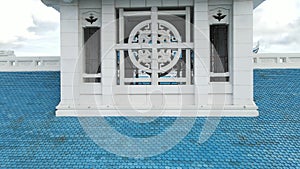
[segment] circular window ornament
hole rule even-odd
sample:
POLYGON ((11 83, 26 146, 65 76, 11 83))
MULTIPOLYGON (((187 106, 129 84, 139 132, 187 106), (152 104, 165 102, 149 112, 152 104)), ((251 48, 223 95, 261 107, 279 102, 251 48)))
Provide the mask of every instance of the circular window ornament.
POLYGON ((182 41, 181 37, 177 29, 173 25, 166 21, 162 20, 157 20, 157 25, 154 25, 151 20, 147 20, 140 23, 132 30, 130 34, 128 44, 131 46, 128 52, 131 60, 134 65, 139 69, 148 73, 152 73, 152 67, 157 67, 157 73, 164 73, 168 71, 174 67, 182 55, 182 51, 180 45, 182 41), (154 30, 157 30, 154 32, 152 26, 158 26, 154 30))

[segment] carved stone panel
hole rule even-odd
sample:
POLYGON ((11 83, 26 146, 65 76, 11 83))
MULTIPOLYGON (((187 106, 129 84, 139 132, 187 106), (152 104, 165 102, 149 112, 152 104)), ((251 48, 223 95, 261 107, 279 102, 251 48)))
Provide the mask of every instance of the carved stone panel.
POLYGON ((101 27, 101 15, 100 11, 97 11, 100 9, 97 9, 93 10, 83 10, 81 13, 81 21, 82 27, 101 27))
POLYGON ((210 24, 229 24, 229 20, 230 16, 229 9, 224 8, 220 7, 216 8, 215 8, 209 11, 209 18, 210 24))
POLYGON ((180 34, 174 26, 168 22, 163 20, 157 20, 157 33, 151 31, 153 24, 150 20, 146 20, 137 25, 131 32, 128 43, 131 45, 138 45, 139 47, 135 49, 129 49, 129 56, 133 64, 138 68, 146 72, 150 73, 152 72, 151 67, 153 60, 157 64, 158 68, 157 73, 164 73, 171 69, 175 66, 179 59, 181 55, 181 48, 168 48, 174 44, 178 44, 182 42, 180 34), (153 36, 157 36, 157 40, 153 42, 153 36))

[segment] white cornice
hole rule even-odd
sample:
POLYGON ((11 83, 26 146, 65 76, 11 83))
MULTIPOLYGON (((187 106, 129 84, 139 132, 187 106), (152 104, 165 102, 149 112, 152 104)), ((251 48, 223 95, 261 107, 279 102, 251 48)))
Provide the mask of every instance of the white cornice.
POLYGON ((50 7, 52 7, 58 11, 59 11, 59 0, 41 0, 44 4, 50 7))
MULTIPOLYGON (((52 7, 58 11, 60 11, 60 0, 40 0, 46 5, 52 7)), ((61 0, 65 3, 71 3, 75 0, 61 0)))
MULTIPOLYGON (((60 1, 61 0, 40 0, 46 5, 54 8, 58 11, 59 11, 60 1)), ((253 0, 253 9, 254 9, 260 5, 261 3, 265 1, 266 0, 253 0)), ((75 0, 62 0, 63 2, 67 3, 71 3, 75 0)))

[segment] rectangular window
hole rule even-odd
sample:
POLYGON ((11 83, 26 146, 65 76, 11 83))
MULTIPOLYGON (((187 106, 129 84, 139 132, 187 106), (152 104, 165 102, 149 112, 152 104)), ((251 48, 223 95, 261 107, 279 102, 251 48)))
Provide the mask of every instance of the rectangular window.
MULTIPOLYGON (((101 40, 100 33, 100 27, 87 27, 85 28, 84 29, 84 41, 85 61, 85 73, 88 74, 100 74, 101 72, 101 60, 100 49, 101 43, 100 45, 101 40)), ((100 82, 100 77, 94 76, 96 77, 90 78, 92 77, 88 77, 84 79, 84 82, 100 82)))
MULTIPOLYGON (((228 25, 226 24, 222 24, 218 25, 211 25, 210 27, 210 31, 211 51, 211 57, 210 55, 211 63, 211 72, 214 73, 218 74, 218 73, 222 74, 230 72, 229 71, 228 51, 228 25)), ((221 77, 217 78, 211 78, 212 83, 213 82, 220 82, 229 81, 229 77, 221 77)))

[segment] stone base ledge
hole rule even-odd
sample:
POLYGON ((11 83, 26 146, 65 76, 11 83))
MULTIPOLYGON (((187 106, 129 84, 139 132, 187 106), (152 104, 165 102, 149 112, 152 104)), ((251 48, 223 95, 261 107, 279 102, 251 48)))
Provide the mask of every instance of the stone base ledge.
POLYGON ((99 106, 101 107, 93 106, 88 106, 79 105, 81 106, 72 107, 65 105, 60 105, 57 107, 56 116, 61 117, 105 117, 122 117, 126 116, 139 117, 257 117, 259 114, 257 106, 255 104, 251 105, 239 106, 234 105, 214 106, 194 106, 176 107, 156 108, 148 109, 140 107, 135 108, 112 106, 99 106))

